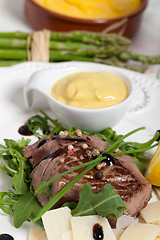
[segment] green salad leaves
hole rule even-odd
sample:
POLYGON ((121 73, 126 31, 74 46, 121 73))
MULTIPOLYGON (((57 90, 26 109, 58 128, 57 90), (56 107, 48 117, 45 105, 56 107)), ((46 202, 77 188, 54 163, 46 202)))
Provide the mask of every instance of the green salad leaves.
MULTIPOLYGON (((76 207, 72 209, 72 215, 75 216, 80 216, 95 215, 97 214, 104 217, 108 218, 112 218, 112 219, 121 217, 120 216, 120 212, 121 213, 128 208, 126 206, 125 204, 111 185, 112 184, 106 184, 101 192, 97 194, 93 194, 91 187, 88 183, 84 184, 80 193, 79 201, 76 207)), ((67 206, 67 203, 64 205, 67 206)))
MULTIPOLYGON (((41 216, 53 206, 82 176, 93 168, 105 158, 105 156, 100 155, 95 159, 84 164, 75 167, 46 182, 42 182, 36 190, 35 192, 32 187, 31 180, 29 176, 32 171, 32 167, 28 159, 25 159, 23 155, 23 147, 29 144, 31 140, 23 138, 17 142, 10 139, 4 139, 4 145, 0 144, 0 155, 1 161, 0 168, 8 174, 12 179, 12 188, 6 192, 0 192, 0 208, 7 214, 14 213, 14 225, 17 229, 26 221, 31 221, 35 222, 38 221, 41 225, 41 216), (84 168, 82 172, 66 186, 42 208, 36 197, 37 194, 41 193, 49 195, 49 190, 52 182, 64 175, 76 170, 80 168, 84 168)), ((89 184, 84 184, 80 194, 80 198, 78 203, 66 203, 72 210, 73 216, 80 216, 97 214, 109 218, 118 218, 122 212, 126 209, 126 205, 110 184, 106 184, 101 192, 97 194, 93 194, 89 184)), ((145 129, 143 128, 136 129, 123 136, 118 134, 111 128, 108 128, 100 133, 95 133, 94 135, 109 142, 112 145, 105 151, 113 156, 125 154, 129 154, 143 174, 150 160, 150 159, 143 154, 146 151, 158 145, 153 143, 160 137, 158 132, 152 139, 145 143, 131 142, 124 142, 125 138, 136 132, 145 129), (112 153, 116 148, 120 148, 122 152, 112 153)), ((64 129, 57 120, 54 120, 47 115, 44 111, 40 110, 42 115, 35 115, 28 120, 27 125, 34 135, 39 139, 50 134, 55 134, 64 129)), ((69 129, 69 135, 75 135, 75 127, 69 129)), ((84 134, 92 135, 89 132, 83 131, 84 134)))
POLYGON ((0 145, 0 157, 2 161, 0 168, 6 172, 12 179, 12 190, 8 190, 8 192, 0 192, 0 207, 6 214, 10 214, 14 211, 14 227, 18 228, 26 221, 30 220, 35 217, 40 210, 41 206, 33 192, 31 184, 31 180, 28 175, 31 173, 32 169, 31 165, 27 159, 23 157, 23 147, 29 144, 31 140, 22 138, 21 140, 17 142, 13 140, 9 139, 4 139, 5 145, 0 145))

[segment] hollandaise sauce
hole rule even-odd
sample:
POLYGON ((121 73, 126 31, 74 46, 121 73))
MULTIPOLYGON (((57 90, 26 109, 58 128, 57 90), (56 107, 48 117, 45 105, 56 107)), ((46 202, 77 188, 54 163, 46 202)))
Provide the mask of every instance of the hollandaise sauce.
POLYGON ((57 81, 53 86, 51 90, 51 95, 57 100, 67 105, 80 108, 91 109, 96 109, 109 107, 117 104, 123 101, 127 98, 129 93, 128 88, 124 81, 119 77, 113 74, 108 72, 101 71, 99 72, 79 72, 68 75, 57 81))
POLYGON ((94 19, 111 19, 116 18, 130 14, 134 12, 140 7, 141 1, 142 0, 84 0, 86 1, 80 0, 49 0, 33 0, 37 3, 46 8, 50 10, 55 11, 58 13, 66 15, 73 17, 83 18, 94 19))

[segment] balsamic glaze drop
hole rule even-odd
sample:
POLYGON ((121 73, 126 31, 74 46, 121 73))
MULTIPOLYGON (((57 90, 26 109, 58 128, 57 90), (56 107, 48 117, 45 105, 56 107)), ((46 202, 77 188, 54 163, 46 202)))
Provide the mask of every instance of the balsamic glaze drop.
POLYGON ((107 158, 102 161, 103 162, 107 162, 105 163, 109 166, 111 166, 115 164, 115 158, 111 155, 105 152, 101 154, 103 155, 102 156, 107 158))
POLYGON ((7 234, 1 234, 0 236, 0 240, 14 240, 14 239, 11 235, 7 234))
POLYGON ((43 139, 43 140, 39 142, 37 148, 39 148, 47 142, 47 139, 43 139))
POLYGON ((52 140, 56 139, 57 140, 66 140, 76 142, 86 142, 86 139, 82 138, 78 138, 66 137, 54 136, 50 139, 52 140))
POLYGON ((93 227, 93 237, 95 240, 99 240, 104 239, 104 235, 102 226, 101 225, 97 223, 97 225, 96 223, 93 227))
POLYGON ((25 136, 29 136, 33 135, 33 134, 28 127, 27 124, 22 125, 18 130, 18 133, 25 136))

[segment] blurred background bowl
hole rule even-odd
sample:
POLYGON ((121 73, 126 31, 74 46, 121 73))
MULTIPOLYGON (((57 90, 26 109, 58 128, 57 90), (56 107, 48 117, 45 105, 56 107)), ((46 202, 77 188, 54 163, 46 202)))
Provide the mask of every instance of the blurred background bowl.
POLYGON ((148 1, 149 0, 142 0, 140 8, 132 14, 128 15, 118 18, 106 20, 107 19, 97 19, 93 20, 89 19, 84 19, 66 16, 47 9, 41 6, 32 0, 25 0, 25 13, 26 17, 35 30, 40 30, 45 28, 54 31, 64 31, 81 30, 97 32, 104 32, 109 33, 107 32, 117 33, 130 38, 131 37, 135 34, 138 29, 140 25, 143 13, 147 5, 148 1))

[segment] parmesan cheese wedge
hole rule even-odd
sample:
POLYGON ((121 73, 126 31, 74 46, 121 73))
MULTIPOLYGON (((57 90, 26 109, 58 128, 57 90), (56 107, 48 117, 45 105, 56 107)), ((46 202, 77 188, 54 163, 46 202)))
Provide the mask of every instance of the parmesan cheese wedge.
POLYGON ((146 223, 159 224, 160 224, 160 201, 156 201, 158 202, 154 202, 149 204, 143 209, 142 209, 140 213, 142 217, 145 221, 146 223))
POLYGON ((62 240, 73 240, 72 236, 72 232, 70 229, 69 231, 63 232, 62 235, 62 240))
POLYGON ((31 228, 29 232, 28 239, 29 240, 47 240, 46 234, 44 230, 33 228, 31 228))
POLYGON ((67 207, 64 207, 52 210, 51 210, 45 213, 42 217, 43 224, 46 232, 47 238, 49 240, 62 240, 61 236, 63 232, 65 232, 71 230, 71 226, 70 222, 71 216, 71 210, 67 207))
POLYGON ((96 216, 98 215, 94 215, 92 216, 72 217, 71 219, 71 223, 73 236, 73 240, 93 240, 97 238, 93 238, 94 228, 95 224, 96 225, 100 226, 100 230, 102 229, 103 234, 103 238, 99 238, 99 239, 108 240, 116 240, 116 239, 112 230, 109 224, 107 219, 102 217, 96 216))
POLYGON ((156 237, 157 239, 160 235, 160 226, 158 225, 149 224, 145 223, 137 223, 139 224, 134 224, 129 226, 122 234, 120 238, 120 240, 152 240, 157 240, 156 237))

